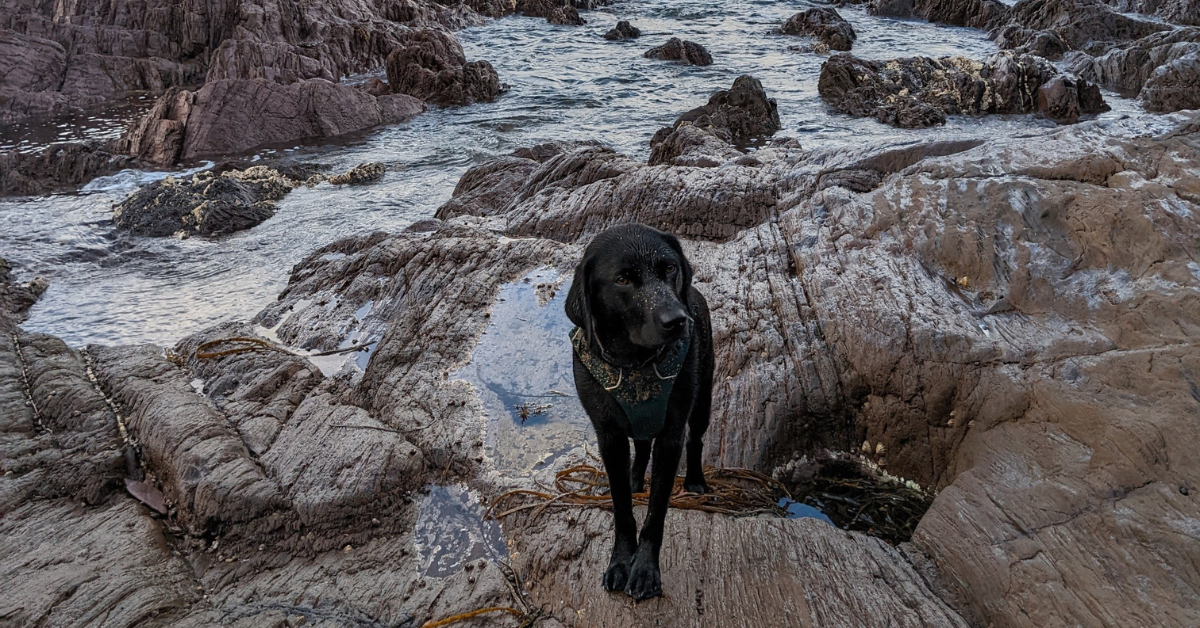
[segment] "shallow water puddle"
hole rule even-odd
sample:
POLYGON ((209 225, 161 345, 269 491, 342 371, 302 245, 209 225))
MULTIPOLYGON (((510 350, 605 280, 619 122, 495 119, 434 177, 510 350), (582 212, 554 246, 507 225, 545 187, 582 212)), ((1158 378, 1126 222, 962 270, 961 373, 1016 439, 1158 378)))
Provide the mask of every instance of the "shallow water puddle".
MULTIPOLYGON (((374 306, 374 301, 370 300, 354 312, 356 325, 340 342, 336 349, 348 351, 323 355, 315 355, 323 352, 312 352, 308 354, 303 350, 290 348, 297 355, 306 358, 320 370, 324 376, 331 377, 345 373, 352 379, 361 376, 378 344, 378 339, 370 340, 362 325, 374 306), (355 347, 361 347, 358 351, 349 351, 355 347)), ((284 317, 273 327, 256 326, 255 331, 258 335, 278 344, 287 346, 278 336, 277 331, 281 325, 295 315, 312 306, 314 301, 300 298, 292 308, 290 313, 284 317)), ((341 298, 335 296, 323 306, 328 310, 334 309, 341 298)))
POLYGON ((490 323, 473 352, 471 362, 451 376, 471 383, 482 401, 487 419, 486 446, 497 470, 510 477, 526 477, 551 466, 560 456, 594 443, 591 426, 576 398, 572 372, 571 346, 567 335, 573 326, 565 315, 563 306, 570 282, 556 288, 558 272, 548 269, 537 269, 516 282, 503 286, 491 312, 490 323))
POLYGON ((458 485, 440 486, 429 486, 429 493, 421 502, 414 537, 420 558, 419 568, 421 577, 446 577, 459 571, 469 563, 482 559, 493 561, 507 559, 508 554, 498 521, 484 520, 485 509, 480 503, 478 497, 465 487, 458 485))

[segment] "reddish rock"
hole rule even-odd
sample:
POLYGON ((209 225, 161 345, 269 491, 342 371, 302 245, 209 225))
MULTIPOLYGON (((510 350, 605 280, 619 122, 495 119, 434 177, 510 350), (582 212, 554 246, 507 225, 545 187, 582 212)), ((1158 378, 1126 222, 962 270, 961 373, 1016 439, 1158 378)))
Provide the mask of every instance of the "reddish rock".
POLYGON ((410 32, 402 43, 386 59, 388 82, 393 92, 412 96, 436 105, 466 105, 478 102, 492 102, 502 91, 497 74, 488 61, 467 62, 460 45, 452 36, 442 31, 419 29, 410 32))

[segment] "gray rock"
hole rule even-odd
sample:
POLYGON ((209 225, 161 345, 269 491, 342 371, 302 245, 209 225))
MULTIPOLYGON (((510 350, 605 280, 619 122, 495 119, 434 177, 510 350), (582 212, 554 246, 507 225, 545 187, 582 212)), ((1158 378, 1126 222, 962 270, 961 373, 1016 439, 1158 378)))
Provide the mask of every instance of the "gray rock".
POLYGON ((853 27, 832 8, 813 8, 794 15, 785 22, 781 29, 784 34, 816 37, 822 44, 832 50, 849 51, 856 37, 853 27))
POLYGON ((1147 110, 1158 112, 1169 112, 1190 109, 1200 109, 1200 73, 1200 45, 1193 51, 1157 68, 1146 81, 1141 93, 1141 97, 1147 110))
POLYGON ((707 104, 682 114, 671 127, 663 127, 652 137, 649 164, 674 163, 678 165, 699 165, 714 166, 736 156, 731 145, 743 146, 771 135, 781 128, 776 102, 767 95, 760 81, 750 76, 741 76, 735 80, 730 89, 714 93, 707 104), (685 126, 692 128, 681 133, 685 126))
POLYGON ((204 171, 183 179, 168 178, 143 187, 117 206, 112 218, 118 228, 143 236, 167 236, 181 232, 188 235, 215 236, 251 228, 274 215, 275 203, 293 189, 298 183, 265 166, 254 166, 243 171, 231 170, 216 174, 212 171, 204 171))
POLYGON ((607 40, 617 40, 638 38, 641 34, 640 30, 633 26, 627 21, 619 21, 616 26, 605 33, 604 38, 607 40))
POLYGON ((29 153, 21 153, 16 150, 0 153, 0 196, 44 194, 74 189, 96 177, 113 173, 133 165, 133 160, 123 154, 120 146, 114 146, 112 142, 89 141, 54 144, 40 151, 29 153))
POLYGON ((652 48, 644 53, 644 57, 662 60, 677 61, 690 65, 705 66, 712 64, 712 57, 700 44, 672 37, 665 44, 652 48))
POLYGON ((1022 113, 1039 111, 1062 123, 1077 122, 1079 113, 1096 113, 1108 109, 1095 86, 1086 81, 1060 76, 1055 67, 1041 58, 1004 52, 980 62, 960 57, 935 58, 915 57, 882 62, 862 60, 847 54, 836 55, 823 64, 818 89, 823 99, 837 112, 854 116, 873 117, 882 122, 906 128, 916 128, 944 124, 947 115, 982 115, 992 113, 1022 113), (1053 82, 1050 90, 1039 95, 1039 89, 1053 82))

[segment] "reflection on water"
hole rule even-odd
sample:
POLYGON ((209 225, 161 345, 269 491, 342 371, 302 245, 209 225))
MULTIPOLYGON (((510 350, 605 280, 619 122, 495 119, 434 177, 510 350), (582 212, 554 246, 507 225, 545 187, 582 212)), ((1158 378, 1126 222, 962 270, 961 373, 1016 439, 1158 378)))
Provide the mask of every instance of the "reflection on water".
POLYGON ((481 559, 492 561, 507 559, 507 551, 498 522, 483 519, 485 510, 474 495, 466 488, 458 485, 444 486, 429 486, 429 494, 422 500, 414 537, 420 557, 420 577, 446 577, 481 559))
POLYGON ((450 376, 471 383, 482 401, 487 418, 486 446, 494 466, 508 476, 524 477, 549 468, 561 456, 595 443, 591 426, 576 397, 572 371, 571 345, 567 335, 572 327, 562 308, 570 282, 556 288, 557 272, 539 268, 518 281, 503 287, 492 309, 489 325, 473 351, 470 363, 450 376), (555 296, 546 299, 552 289, 555 296))
MULTIPOLYGON (((622 2, 586 14, 587 26, 552 26, 543 19, 510 17, 457 33, 469 58, 490 60, 510 89, 495 103, 440 110, 333 145, 273 149, 255 157, 320 162, 339 172, 366 161, 383 162, 389 168, 382 182, 360 187, 320 186, 296 189, 281 202, 275 217, 248 231, 211 240, 134 238, 113 233, 111 210, 137 184, 157 175, 126 172, 88 186, 88 194, 0 200, 0 254, 12 261, 21 279, 43 274, 52 281, 49 290, 31 312, 25 328, 59 335, 71 344, 156 342, 167 346, 188 334, 229 319, 249 319, 283 289, 290 268, 310 251, 341 237, 376 230, 396 231, 433 214, 468 166, 526 145, 560 139, 595 139, 644 160, 652 133, 745 73, 758 77, 778 103, 785 136, 794 136, 807 146, 869 143, 963 136, 1011 136, 1051 125, 1030 115, 953 118, 943 127, 913 131, 831 114, 817 96, 817 78, 824 56, 787 50, 800 40, 777 33, 779 23, 815 3, 772 0, 737 0, 717 4, 695 0, 664 0, 654 3, 622 2), (710 49, 714 65, 701 68, 642 58, 641 53, 671 36, 693 39, 710 49), (600 36, 619 19, 629 19, 645 33, 640 39, 608 43, 600 36)), ((912 55, 963 54, 979 58, 996 50, 983 31, 869 16, 860 6, 838 9, 860 35, 853 53, 875 59, 912 55)), ((61 121, 40 136, 28 129, 2 129, 7 147, 67 138, 61 121)), ((112 136, 116 125, 95 118, 67 126, 72 133, 112 136)), ((1110 98, 1116 115, 1138 111, 1135 102, 1110 98)))

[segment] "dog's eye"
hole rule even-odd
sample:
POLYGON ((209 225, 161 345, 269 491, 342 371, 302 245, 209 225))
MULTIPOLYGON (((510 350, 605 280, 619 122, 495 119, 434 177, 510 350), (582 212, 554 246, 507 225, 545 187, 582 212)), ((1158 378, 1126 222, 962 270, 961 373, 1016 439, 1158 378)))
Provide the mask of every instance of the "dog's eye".
POLYGON ((629 285, 630 281, 628 277, 621 275, 616 278, 615 281, 616 285, 625 286, 629 285))
POLYGON ((677 269, 676 265, 672 264, 668 264, 665 266, 665 270, 666 274, 670 274, 675 272, 677 269))

